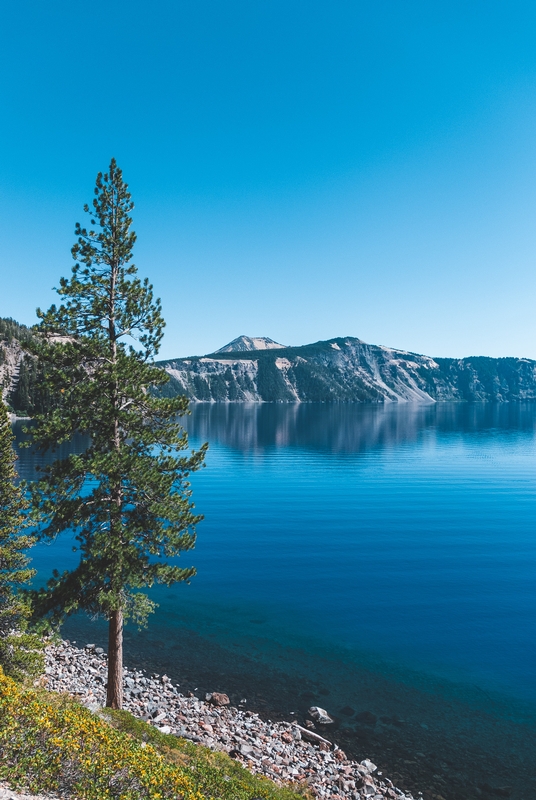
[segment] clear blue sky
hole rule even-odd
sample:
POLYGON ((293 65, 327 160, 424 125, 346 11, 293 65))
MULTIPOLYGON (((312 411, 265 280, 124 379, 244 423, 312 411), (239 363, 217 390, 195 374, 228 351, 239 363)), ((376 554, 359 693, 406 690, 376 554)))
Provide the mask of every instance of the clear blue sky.
POLYGON ((209 352, 238 335, 266 335, 289 345, 346 335, 432 355, 515 355, 536 358, 536 6, 533 2, 376 0, 154 0, 147 2, 29 0, 3 4, 0 19, 0 314, 32 324, 36 306, 46 307, 56 299, 51 287, 70 272, 74 225, 91 196, 96 174, 115 155, 135 197, 136 264, 162 298, 168 326, 161 357, 209 352))

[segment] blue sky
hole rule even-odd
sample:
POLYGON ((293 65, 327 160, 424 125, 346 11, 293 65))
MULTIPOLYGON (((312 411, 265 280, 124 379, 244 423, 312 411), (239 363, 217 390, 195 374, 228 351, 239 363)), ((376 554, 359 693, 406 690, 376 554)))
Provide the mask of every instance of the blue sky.
POLYGON ((266 335, 289 345, 346 335, 437 356, 494 355, 536 356, 536 4, 527 2, 463 2, 268 0, 182 0, 67 2, 4 3, 0 18, 0 198, 0 314, 32 324, 36 306, 46 307, 56 300, 52 289, 70 270, 74 225, 91 196, 96 174, 116 156, 135 199, 136 263, 162 297, 167 326, 161 357, 209 352, 240 334, 266 335))

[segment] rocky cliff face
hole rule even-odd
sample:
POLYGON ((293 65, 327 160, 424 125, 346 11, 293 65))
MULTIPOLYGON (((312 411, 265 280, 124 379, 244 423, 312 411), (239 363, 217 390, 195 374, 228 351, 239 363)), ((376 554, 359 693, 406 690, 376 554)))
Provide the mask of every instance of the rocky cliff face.
POLYGON ((222 351, 203 357, 172 360, 160 363, 170 376, 170 381, 164 390, 166 394, 185 393, 191 400, 209 402, 403 402, 432 403, 438 401, 505 401, 536 400, 536 362, 528 359, 475 357, 462 359, 438 359, 385 347, 367 344, 359 339, 348 337, 298 347, 236 352, 222 351))
POLYGON ((10 396, 17 384, 19 375, 20 366, 23 356, 23 352, 18 342, 13 342, 9 344, 1 342, 0 345, 0 383, 2 395, 4 400, 10 396))
POLYGON ((18 384, 21 366, 24 356, 24 352, 20 343, 29 335, 28 329, 20 325, 13 320, 0 318, 0 390, 2 398, 9 401, 18 384))
POLYGON ((3 399, 12 410, 19 416, 33 416, 38 413, 42 413, 54 405, 53 398, 49 397, 48 393, 44 385, 42 368, 38 360, 27 352, 28 345, 33 335, 30 329, 10 319, 0 318, 0 391, 3 399))

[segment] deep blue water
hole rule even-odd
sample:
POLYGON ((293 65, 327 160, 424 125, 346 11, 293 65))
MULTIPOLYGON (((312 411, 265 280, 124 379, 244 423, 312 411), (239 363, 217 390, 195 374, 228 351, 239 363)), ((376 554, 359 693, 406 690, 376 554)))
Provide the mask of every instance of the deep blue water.
POLYGON ((380 656, 409 667, 511 694, 536 703, 536 407, 445 404, 433 407, 295 406, 196 406, 189 426, 194 444, 206 439, 211 445, 206 469, 193 482, 197 506, 205 515, 194 560, 200 573, 188 591, 194 601, 223 609, 232 605, 250 616, 252 611, 282 637, 305 636, 328 648, 335 646, 380 656))
MULTIPOLYGON (((435 406, 195 405, 187 424, 193 446, 210 441, 206 467, 191 479, 197 509, 204 514, 195 551, 181 556, 182 564, 195 564, 199 573, 191 584, 153 593, 161 606, 151 626, 171 640, 184 624, 227 645, 257 648, 268 661, 284 648, 367 666, 404 681, 430 682, 431 691, 444 691, 449 684, 516 702, 530 716, 536 708, 536 406, 440 404, 435 406)), ((72 560, 69 541, 60 542, 34 551, 34 564, 43 574, 72 560)), ((32 478, 35 460, 28 452, 21 453, 21 474, 32 478)))

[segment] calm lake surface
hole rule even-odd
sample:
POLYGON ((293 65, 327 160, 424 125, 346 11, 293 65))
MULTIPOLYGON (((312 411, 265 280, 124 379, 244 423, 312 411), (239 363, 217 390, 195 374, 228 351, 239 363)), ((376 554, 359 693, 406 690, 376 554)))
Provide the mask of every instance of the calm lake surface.
MULTIPOLYGON (((192 477, 194 501, 206 520, 199 526, 196 550, 181 557, 181 564, 194 564, 199 572, 191 584, 152 593, 161 605, 145 634, 130 633, 130 647, 149 648, 154 661, 173 657, 188 668, 184 650, 197 641, 208 662, 206 678, 224 684, 233 660, 244 664, 244 674, 302 676, 313 682, 302 703, 296 695, 296 712, 314 701, 337 714, 345 703, 378 715, 396 713, 412 721, 424 731, 453 724, 437 710, 449 707, 454 717, 497 719, 534 728, 536 714, 536 405, 440 404, 431 406, 301 405, 198 405, 187 422, 192 445, 210 442, 206 468, 192 477)), ((51 569, 72 563, 71 542, 61 541, 34 550, 34 563, 43 578, 51 569)), ((89 622, 70 621, 69 634, 96 640, 89 622)), ((36 458, 23 450, 18 468, 25 477, 33 478, 36 458)), ((473 737, 490 735, 483 722, 473 737)))

